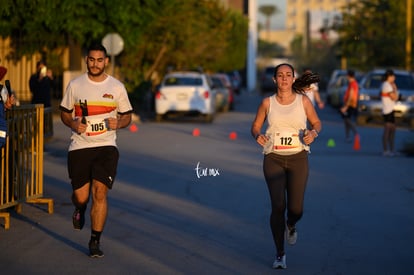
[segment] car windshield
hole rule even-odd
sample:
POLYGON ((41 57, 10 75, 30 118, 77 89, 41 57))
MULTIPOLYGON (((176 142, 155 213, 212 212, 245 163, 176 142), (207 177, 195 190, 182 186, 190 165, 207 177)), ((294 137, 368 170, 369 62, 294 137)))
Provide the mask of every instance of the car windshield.
POLYGON ((219 78, 213 77, 211 78, 214 85, 219 88, 223 88, 224 87, 223 83, 219 78))
POLYGON ((265 74, 270 75, 272 75, 273 76, 275 68, 273 67, 267 67, 265 70, 265 74))
POLYGON ((167 86, 197 86, 202 85, 202 80, 201 78, 193 77, 169 77, 164 81, 164 85, 167 86))
MULTIPOLYGON (((408 75, 400 75, 396 74, 396 77, 395 82, 397 86, 398 89, 410 90, 414 90, 414 82, 412 77, 408 75)), ((380 89, 382 82, 382 74, 374 74, 369 77, 365 83, 364 87, 370 89, 380 89)))

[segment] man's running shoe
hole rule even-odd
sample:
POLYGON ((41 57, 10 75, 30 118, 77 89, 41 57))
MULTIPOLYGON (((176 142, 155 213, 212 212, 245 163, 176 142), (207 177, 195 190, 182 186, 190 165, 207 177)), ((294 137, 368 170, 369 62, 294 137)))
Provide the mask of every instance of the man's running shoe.
POLYGON ((77 208, 76 208, 74 212, 72 217, 73 225, 74 229, 77 230, 81 230, 83 227, 85 223, 85 214, 86 208, 81 209, 77 208))
POLYGON ((289 228, 289 226, 286 226, 286 231, 285 229, 286 235, 286 239, 288 243, 288 244, 293 245, 296 243, 297 239, 297 232, 295 227, 289 228))
POLYGON ((90 257, 95 258, 100 258, 104 256, 104 254, 102 250, 100 250, 99 243, 99 242, 90 240, 92 241, 89 242, 89 247, 90 257))
POLYGON ((286 261, 286 255, 282 255, 284 256, 277 256, 273 264, 272 268, 277 269, 285 269, 287 268, 286 261))

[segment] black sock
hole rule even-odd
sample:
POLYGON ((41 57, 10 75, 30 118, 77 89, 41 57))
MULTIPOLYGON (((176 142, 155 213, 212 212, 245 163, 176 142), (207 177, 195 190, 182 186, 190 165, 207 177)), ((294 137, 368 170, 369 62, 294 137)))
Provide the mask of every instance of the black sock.
POLYGON ((98 242, 99 244, 100 240, 100 239, 102 231, 98 231, 92 230, 91 233, 91 237, 90 241, 93 242, 98 242))

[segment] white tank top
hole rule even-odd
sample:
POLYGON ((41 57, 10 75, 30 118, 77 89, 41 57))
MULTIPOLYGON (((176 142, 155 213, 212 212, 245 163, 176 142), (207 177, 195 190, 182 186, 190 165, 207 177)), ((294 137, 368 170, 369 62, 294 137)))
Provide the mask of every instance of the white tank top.
POLYGON ((299 94, 296 94, 295 99, 291 104, 283 105, 278 102, 275 95, 269 97, 270 103, 267 115, 267 122, 268 126, 266 130, 266 135, 269 139, 269 140, 264 147, 263 154, 273 153, 284 155, 288 155, 295 154, 304 150, 309 151, 309 147, 303 143, 303 132, 307 126, 307 117, 303 105, 303 95, 299 94))
POLYGON ((396 102, 389 97, 389 93, 393 92, 393 88, 389 82, 385 81, 384 81, 381 88, 381 92, 382 96, 381 97, 383 107, 382 112, 383 114, 387 114, 391 113, 394 109, 394 107, 396 104, 396 102))

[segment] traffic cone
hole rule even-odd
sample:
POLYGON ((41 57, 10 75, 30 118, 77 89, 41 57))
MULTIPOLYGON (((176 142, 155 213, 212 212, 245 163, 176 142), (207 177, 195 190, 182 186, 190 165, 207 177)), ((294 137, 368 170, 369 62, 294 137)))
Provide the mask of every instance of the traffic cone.
POLYGON ((192 133, 193 136, 199 136, 200 134, 200 130, 197 128, 195 128, 192 133))
POLYGON ((334 139, 330 138, 327 143, 327 147, 335 147, 336 145, 334 139))
POLYGON ((233 132, 230 133, 229 136, 230 139, 233 140, 237 139, 237 133, 233 131, 233 132))
POLYGON ((360 150, 360 138, 359 134, 355 134, 354 139, 353 149, 356 151, 360 150))
POLYGON ((136 124, 131 124, 129 128, 130 132, 137 132, 138 130, 138 128, 136 124))

